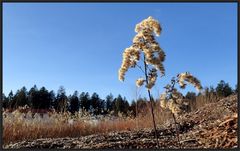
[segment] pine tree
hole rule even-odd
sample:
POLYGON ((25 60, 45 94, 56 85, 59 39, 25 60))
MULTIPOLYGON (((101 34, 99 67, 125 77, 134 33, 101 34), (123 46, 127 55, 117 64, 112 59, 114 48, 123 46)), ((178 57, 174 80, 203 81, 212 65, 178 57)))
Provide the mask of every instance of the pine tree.
POLYGON ((221 80, 218 84, 216 88, 216 92, 218 96, 222 97, 226 97, 232 94, 233 92, 232 88, 230 87, 228 83, 227 83, 223 80, 221 80))
POLYGON ((69 97, 70 103, 70 112, 73 113, 74 113, 79 111, 80 104, 78 96, 78 92, 76 90, 70 98, 69 97))
POLYGON ((106 110, 109 112, 113 110, 113 96, 114 95, 110 94, 106 96, 106 110))
POLYGON ((68 111, 67 110, 67 106, 68 100, 66 95, 65 88, 62 86, 60 86, 58 91, 57 94, 56 101, 57 107, 57 111, 62 112, 68 111))

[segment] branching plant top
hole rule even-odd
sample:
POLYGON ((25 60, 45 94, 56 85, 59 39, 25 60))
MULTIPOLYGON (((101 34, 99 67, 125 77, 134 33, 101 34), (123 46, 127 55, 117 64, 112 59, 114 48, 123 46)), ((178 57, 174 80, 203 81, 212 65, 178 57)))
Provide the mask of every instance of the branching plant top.
POLYGON ((137 32, 137 34, 133 39, 133 45, 128 48, 126 48, 123 54, 123 59, 121 67, 119 70, 119 80, 124 81, 125 77, 125 73, 127 72, 129 68, 133 68, 137 66, 139 68, 145 73, 144 69, 139 65, 137 63, 141 60, 147 64, 146 69, 147 67, 147 79, 145 78, 141 78, 137 79, 136 84, 136 85, 140 87, 141 86, 145 83, 145 85, 149 90, 154 86, 157 79, 157 71, 158 69, 163 77, 165 73, 165 70, 163 64, 162 64, 165 59, 165 53, 160 47, 158 43, 155 39, 154 35, 159 36, 161 32, 162 29, 158 21, 152 18, 153 17, 149 17, 136 25, 135 32, 137 32), (141 55, 142 52, 143 54, 143 60, 142 60, 141 55), (152 66, 147 66, 150 65, 152 66))

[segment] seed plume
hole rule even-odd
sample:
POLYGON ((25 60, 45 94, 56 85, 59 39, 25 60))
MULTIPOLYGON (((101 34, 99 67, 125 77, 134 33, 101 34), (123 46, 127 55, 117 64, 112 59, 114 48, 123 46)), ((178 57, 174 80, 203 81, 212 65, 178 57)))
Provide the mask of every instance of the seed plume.
POLYGON ((186 84, 185 81, 191 84, 199 91, 203 88, 202 87, 200 81, 195 77, 188 72, 183 72, 185 73, 181 73, 177 75, 178 79, 178 82, 181 88, 185 88, 186 84))
MULTIPOLYGON (((123 53, 123 57, 122 64, 119 70, 119 79, 120 81, 124 81, 126 72, 127 72, 129 68, 134 68, 140 60, 141 54, 141 52, 144 56, 144 62, 148 65, 152 65, 149 68, 148 83, 146 83, 145 87, 150 90, 155 84, 155 83, 157 79, 157 71, 161 72, 161 76, 165 76, 165 69, 163 65, 166 56, 164 51, 160 47, 158 43, 155 39, 155 36, 159 36, 162 30, 161 26, 160 26, 159 22, 152 17, 151 16, 136 25, 135 30, 137 33, 133 39, 133 43, 130 47, 125 49, 123 53)), ((141 86, 145 83, 143 79, 139 79, 135 82, 137 86, 141 86)))

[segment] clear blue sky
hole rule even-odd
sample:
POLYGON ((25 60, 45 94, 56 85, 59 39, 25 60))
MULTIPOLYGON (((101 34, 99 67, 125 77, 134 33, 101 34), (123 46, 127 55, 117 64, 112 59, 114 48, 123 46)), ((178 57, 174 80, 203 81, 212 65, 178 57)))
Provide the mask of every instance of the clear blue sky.
MULTIPOLYGON (((234 89, 237 82, 237 3, 100 3, 3 3, 3 93, 8 94, 12 89, 14 93, 24 85, 29 90, 35 83, 39 88, 44 86, 49 90, 53 90, 56 92, 61 85, 66 88, 67 95, 72 94, 75 89, 81 92, 98 93, 102 99, 111 92, 115 97, 119 94, 126 96, 129 101, 135 98, 136 89, 135 80, 142 74, 136 69, 131 69, 127 72, 124 84, 118 80, 118 70, 121 65, 123 50, 132 44, 132 39, 136 33, 134 31, 136 24, 150 15, 160 21, 163 29, 162 35, 157 40, 166 53, 166 60, 164 63, 166 70, 166 76, 159 79, 157 85, 153 89, 154 96, 157 97, 159 93, 163 92, 163 87, 170 81, 171 77, 180 72, 188 71, 199 78, 204 88, 211 85, 215 87, 220 80, 224 80, 230 84, 234 89)), ((138 90, 138 95, 146 96, 144 87, 138 90)), ((190 91, 196 91, 189 85, 183 92, 190 91)))

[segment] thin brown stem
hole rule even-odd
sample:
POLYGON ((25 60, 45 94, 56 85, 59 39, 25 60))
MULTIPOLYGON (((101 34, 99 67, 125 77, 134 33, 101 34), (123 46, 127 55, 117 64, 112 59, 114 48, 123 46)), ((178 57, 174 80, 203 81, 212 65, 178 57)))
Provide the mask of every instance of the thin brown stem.
POLYGON ((180 149, 181 147, 181 145, 179 137, 179 131, 177 127, 177 124, 176 119, 174 113, 172 113, 175 125, 175 129, 177 134, 177 139, 179 146, 180 149))
POLYGON ((139 126, 138 117, 138 102, 137 98, 138 100, 137 87, 136 90, 136 104, 135 111, 136 109, 135 113, 136 112, 137 126, 137 130, 139 130, 139 126))
MULTIPOLYGON (((144 57, 144 61, 140 56, 140 60, 144 62, 145 64, 145 55, 144 57)), ((146 66, 148 70, 150 70, 149 66, 146 66)))
MULTIPOLYGON (((161 147, 159 145, 157 132, 155 118, 153 110, 153 97, 152 99, 150 90, 148 90, 148 94, 150 101, 150 106, 152 117, 153 123, 155 134, 156 142, 157 144, 157 148, 161 147)), ((147 65, 145 61, 145 55, 144 57, 144 64, 145 70, 146 84, 148 84, 148 78, 147 69, 147 65)))
MULTIPOLYGON (((179 131, 177 127, 176 117, 175 117, 174 113, 172 113, 175 125, 175 130, 177 134, 177 139, 180 149, 181 147, 181 145, 179 137, 179 131)), ((170 92, 171 92, 170 94, 171 96, 169 97, 173 98, 173 101, 177 101, 172 97, 172 92, 173 90, 176 83, 176 80, 174 79, 173 78, 171 82, 172 84, 170 92)))

